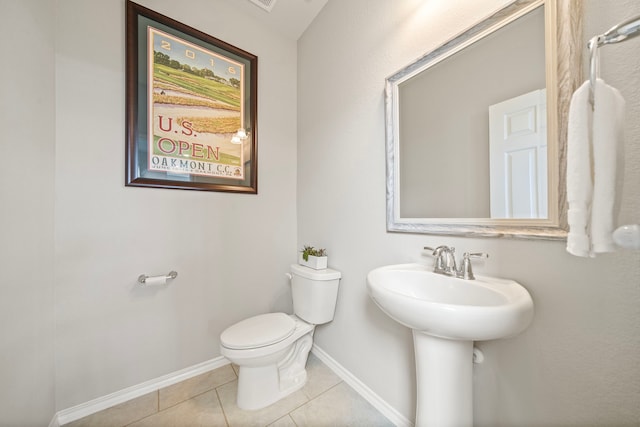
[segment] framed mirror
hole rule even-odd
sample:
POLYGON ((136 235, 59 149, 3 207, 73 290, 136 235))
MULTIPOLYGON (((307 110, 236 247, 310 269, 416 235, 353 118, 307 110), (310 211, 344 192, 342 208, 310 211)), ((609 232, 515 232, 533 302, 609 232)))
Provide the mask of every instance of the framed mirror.
POLYGON ((387 193, 387 231, 433 234, 561 239, 566 238, 565 154, 567 113, 571 95, 581 81, 581 6, 579 0, 522 0, 511 3, 458 36, 423 56, 386 79, 385 94, 387 193))

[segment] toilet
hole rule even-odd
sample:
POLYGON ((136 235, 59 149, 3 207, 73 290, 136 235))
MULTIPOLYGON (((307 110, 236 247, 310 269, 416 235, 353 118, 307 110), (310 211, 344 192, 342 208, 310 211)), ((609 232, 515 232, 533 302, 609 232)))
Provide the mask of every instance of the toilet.
POLYGON ((307 381, 306 364, 309 352, 312 346, 315 326, 330 322, 334 316, 341 272, 331 269, 315 270, 301 265, 293 264, 288 276, 291 280, 294 314, 276 313, 261 314, 241 321, 227 328, 220 336, 220 353, 233 363, 239 366, 237 400, 238 407, 247 410, 256 410, 270 405, 301 388, 307 381))

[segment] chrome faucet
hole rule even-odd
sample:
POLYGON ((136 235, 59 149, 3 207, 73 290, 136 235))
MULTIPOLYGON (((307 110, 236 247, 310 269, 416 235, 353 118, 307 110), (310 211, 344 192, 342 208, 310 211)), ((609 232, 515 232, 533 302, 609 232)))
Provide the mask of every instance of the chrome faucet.
POLYGON ((457 274, 457 266, 455 256, 455 248, 442 245, 434 249, 429 247, 423 248, 426 250, 430 250, 435 259, 434 272, 447 275, 456 276, 457 274))
POLYGON ((434 268, 435 273, 471 280, 475 279, 472 269, 471 258, 488 258, 488 254, 484 253, 464 253, 461 267, 458 271, 455 254, 455 248, 442 245, 435 248, 428 247, 424 247, 424 250, 430 250, 435 259, 434 268))

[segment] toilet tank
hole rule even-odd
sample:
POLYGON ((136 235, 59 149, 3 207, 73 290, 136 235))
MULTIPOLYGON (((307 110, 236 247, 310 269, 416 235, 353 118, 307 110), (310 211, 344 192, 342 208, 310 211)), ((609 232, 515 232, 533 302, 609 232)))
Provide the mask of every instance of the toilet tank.
POLYGON ((341 273, 331 269, 315 270, 311 268, 295 264, 291 265, 291 280, 294 314, 305 321, 312 324, 321 324, 329 322, 334 318, 338 289, 341 273))

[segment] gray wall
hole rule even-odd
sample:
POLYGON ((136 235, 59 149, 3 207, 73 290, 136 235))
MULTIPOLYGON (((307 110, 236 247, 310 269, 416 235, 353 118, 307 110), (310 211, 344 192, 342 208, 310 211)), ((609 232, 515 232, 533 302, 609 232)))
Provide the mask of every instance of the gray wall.
POLYGON ((2 149, 0 178, 0 426, 26 426, 47 425, 54 412, 54 218, 54 143, 55 139, 54 54, 54 6, 53 2, 1 0, 0 5, 4 18, 0 35, 0 50, 3 60, 0 70, 0 145, 2 149), (25 22, 30 30, 25 31, 25 22))
MULTIPOLYGON (((531 292, 536 308, 535 319, 527 331, 513 339, 479 343, 486 356, 485 363, 475 368, 475 413, 478 426, 581 426, 598 425, 637 426, 640 419, 640 371, 637 359, 640 352, 640 252, 621 252, 592 259, 574 258, 567 253, 563 242, 443 237, 386 233, 385 228, 385 169, 383 79, 504 4, 498 0, 433 2, 370 0, 330 1, 299 42, 298 219, 298 244, 308 243, 328 247, 331 266, 343 272, 335 322, 317 329, 316 343, 409 419, 413 419, 415 394, 413 345, 410 331, 389 319, 368 298, 365 279, 368 271, 381 265, 428 259, 420 256, 422 246, 444 244, 455 246, 459 251, 485 251, 492 256, 475 270, 487 274, 518 280, 531 292)), ((640 129, 639 38, 617 46, 607 46, 602 53, 604 78, 622 91, 628 102, 626 178, 621 222, 640 222, 640 129)), ((626 17, 640 14, 640 4, 634 0, 586 0, 586 35, 600 33, 626 17)))

